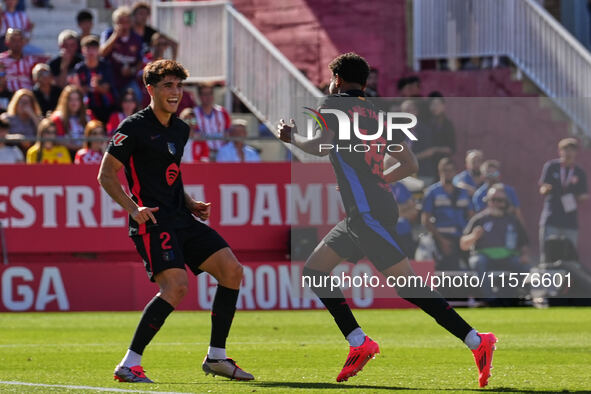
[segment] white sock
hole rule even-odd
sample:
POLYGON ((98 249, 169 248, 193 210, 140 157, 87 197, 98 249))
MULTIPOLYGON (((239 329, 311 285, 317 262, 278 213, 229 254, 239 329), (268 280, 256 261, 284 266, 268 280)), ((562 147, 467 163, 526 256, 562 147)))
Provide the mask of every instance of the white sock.
POLYGON ((346 338, 350 345, 350 346, 355 347, 361 346, 363 344, 366 335, 360 327, 354 329, 346 338))
POLYGON ((120 364, 126 367, 130 367, 134 366, 141 365, 141 361, 142 355, 139 354, 129 349, 128 350, 120 364))
POLYGON ((477 331, 473 329, 466 336, 464 340, 464 342, 470 349, 474 350, 478 348, 481 342, 481 339, 477 331))
POLYGON ((208 351, 208 358, 216 360, 222 360, 227 358, 225 348, 221 348, 209 346, 208 351))

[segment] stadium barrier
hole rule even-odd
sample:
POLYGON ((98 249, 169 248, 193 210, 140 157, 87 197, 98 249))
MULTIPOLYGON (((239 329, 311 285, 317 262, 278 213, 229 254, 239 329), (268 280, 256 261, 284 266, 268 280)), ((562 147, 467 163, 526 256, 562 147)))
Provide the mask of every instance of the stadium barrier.
MULTIPOLYGON (((148 281, 143 265, 138 258, 138 262, 106 263, 16 264, 0 266, 0 283, 1 287, 0 312, 64 311, 112 311, 141 310, 157 291, 157 286, 148 281)), ((308 288, 301 287, 302 262, 244 262, 244 277, 238 303, 239 310, 298 310, 323 308, 320 302, 308 288)), ((351 301, 351 305, 356 308, 407 308, 413 306, 404 300, 395 297, 395 290, 390 288, 359 286, 351 286, 343 292, 351 301)), ((209 274, 201 274, 190 284, 187 296, 177 309, 184 310, 207 310, 211 308, 216 288, 216 281, 209 274)), ((360 262, 355 265, 342 264, 333 271, 355 276, 368 275, 377 275, 375 268, 367 262, 360 262)), ((416 272, 423 277, 433 272, 434 262, 413 263, 416 272)))
MULTIPOLYGON (((183 50, 179 52, 178 60, 191 72, 187 82, 224 81, 227 88, 224 105, 227 110, 232 111, 232 95, 236 96, 259 120, 272 130, 281 118, 301 112, 302 103, 315 107, 322 94, 247 18, 235 9, 229 1, 212 0, 208 1, 163 2, 159 1, 152 1, 152 24, 165 34, 176 39, 183 50)), ((301 161, 326 161, 326 159, 310 155, 291 145, 286 145, 301 161)))
MULTIPOLYGON (((127 215, 97 184, 98 165, 13 165, 0 167, 0 221, 5 229, 7 253, 44 253, 127 252, 135 250, 127 235, 127 215)), ((287 196, 296 186, 290 186, 290 163, 213 164, 204 163, 183 165, 181 175, 187 192, 197 199, 212 202, 212 211, 209 224, 221 233, 234 249, 249 251, 273 250, 287 252, 291 223, 296 223, 293 215, 287 209, 287 196)), ((327 218, 324 214, 326 226, 336 223, 340 217, 327 218)), ((322 172, 330 174, 330 165, 316 164, 322 172)), ((312 189, 303 184, 299 195, 306 195, 312 189)), ((303 208, 302 214, 306 214, 305 208, 295 204, 294 209, 303 208)), ((306 220, 299 220, 300 225, 306 225, 306 220)), ((122 184, 127 185, 121 172, 122 184)), ((321 209, 328 210, 325 203, 321 209)))

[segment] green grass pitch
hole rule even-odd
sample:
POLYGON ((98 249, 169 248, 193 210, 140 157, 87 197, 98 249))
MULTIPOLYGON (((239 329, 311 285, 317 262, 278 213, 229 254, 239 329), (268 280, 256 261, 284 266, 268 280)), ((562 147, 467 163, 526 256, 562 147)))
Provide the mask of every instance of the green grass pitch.
MULTIPOLYGON (((254 382, 238 382, 204 375, 200 367, 208 345, 210 322, 209 312, 174 312, 144 354, 143 365, 149 377, 159 383, 152 385, 136 385, 114 382, 111 374, 127 347, 141 312, 0 314, 0 383, 0 392, 98 392, 89 388, 57 387, 53 385, 98 387, 103 392, 122 389, 128 392, 225 392, 229 393, 334 392, 359 393, 403 391, 422 392, 463 392, 478 391, 476 368, 471 353, 462 343, 439 327, 431 318, 419 310, 357 310, 356 315, 363 328, 381 346, 381 354, 367 364, 361 373, 347 382, 337 384, 335 379, 347 355, 348 347, 329 314, 321 311, 237 312, 228 344, 228 352, 243 368, 257 376, 254 382), (7 381, 43 384, 48 386, 7 385, 7 381)), ((458 311, 478 330, 495 332, 500 341, 495 352, 493 376, 485 392, 591 392, 591 308, 554 308, 543 310, 517 308, 513 309, 475 309, 458 311)))

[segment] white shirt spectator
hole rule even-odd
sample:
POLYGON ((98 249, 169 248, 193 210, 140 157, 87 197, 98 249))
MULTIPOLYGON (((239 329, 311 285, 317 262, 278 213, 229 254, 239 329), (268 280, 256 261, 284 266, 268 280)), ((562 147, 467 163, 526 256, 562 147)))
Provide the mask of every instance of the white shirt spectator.
MULTIPOLYGON (((230 142, 221 147, 218 152, 216 158, 216 162, 240 162, 239 155, 234 143, 230 142)), ((244 162, 261 162, 260 157, 256 149, 247 145, 243 145, 242 149, 244 156, 244 162)))

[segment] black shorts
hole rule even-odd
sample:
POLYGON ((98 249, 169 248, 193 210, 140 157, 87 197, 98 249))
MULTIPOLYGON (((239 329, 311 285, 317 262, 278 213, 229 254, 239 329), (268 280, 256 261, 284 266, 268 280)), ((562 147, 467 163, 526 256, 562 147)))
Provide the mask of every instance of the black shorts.
POLYGON ((390 224, 379 223, 371 214, 367 213, 353 217, 348 217, 340 222, 324 237, 323 242, 336 252, 338 255, 346 260, 354 263, 364 257, 368 258, 378 270, 382 271, 396 264, 407 257, 406 256, 397 242, 396 223, 390 224))
POLYGON ((186 264, 196 276, 202 272, 198 267, 212 254, 228 246, 227 242, 214 230, 205 224, 196 220, 190 227, 177 229, 171 227, 163 226, 148 233, 131 237, 144 263, 149 279, 154 283, 154 276, 160 272, 170 268, 178 268, 185 269, 186 264))

